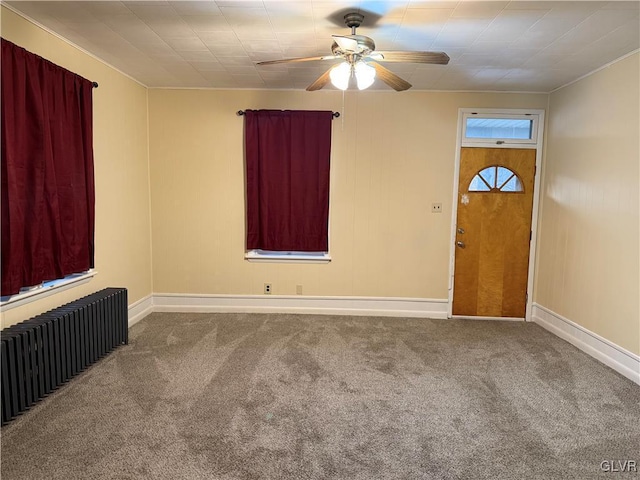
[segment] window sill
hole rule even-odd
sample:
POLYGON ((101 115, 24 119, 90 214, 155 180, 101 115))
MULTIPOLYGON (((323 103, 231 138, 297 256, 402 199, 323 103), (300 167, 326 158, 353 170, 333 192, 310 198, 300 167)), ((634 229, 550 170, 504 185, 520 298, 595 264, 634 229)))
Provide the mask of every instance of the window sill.
POLYGON ((86 272, 77 274, 70 275, 64 278, 45 282, 31 290, 19 293, 11 296, 6 300, 0 302, 0 313, 29 303, 89 282, 90 279, 98 273, 93 269, 86 272))
POLYGON ((329 254, 308 255, 295 253, 258 253, 254 251, 245 253, 245 259, 251 262, 266 263, 328 263, 332 260, 329 254))

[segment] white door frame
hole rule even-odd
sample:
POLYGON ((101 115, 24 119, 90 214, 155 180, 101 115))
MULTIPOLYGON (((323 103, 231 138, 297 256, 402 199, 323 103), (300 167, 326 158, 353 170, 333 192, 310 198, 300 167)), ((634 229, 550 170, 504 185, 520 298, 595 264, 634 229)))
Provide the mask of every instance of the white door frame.
MULTIPOLYGON (((489 148, 531 148, 536 149, 534 187, 531 226, 532 235, 530 244, 525 321, 532 321, 532 308, 536 249, 541 178, 541 167, 543 148, 544 118, 545 111, 541 109, 498 109, 476 108, 459 108, 458 113, 458 125, 453 186, 453 202, 450 241, 450 259, 448 293, 448 306, 447 317, 452 319, 455 260, 455 253, 456 225, 458 205, 458 196, 461 150, 464 147, 489 148), (474 113, 490 116, 514 118, 531 118, 535 116, 537 121, 537 127, 534 131, 535 139, 530 143, 502 141, 471 141, 463 138, 463 131, 465 114, 472 114, 474 113)), ((519 318, 491 317, 473 316, 468 318, 478 319, 523 320, 519 318)))

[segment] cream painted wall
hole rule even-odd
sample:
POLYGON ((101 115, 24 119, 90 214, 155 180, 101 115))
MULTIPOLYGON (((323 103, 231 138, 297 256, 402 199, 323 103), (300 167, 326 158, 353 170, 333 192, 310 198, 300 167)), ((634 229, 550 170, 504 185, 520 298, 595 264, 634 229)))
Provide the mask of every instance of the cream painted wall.
POLYGON ((152 294, 150 216, 147 120, 147 89, 118 72, 3 7, 1 11, 1 33, 3 37, 51 61, 98 83, 100 87, 93 92, 94 110, 94 142, 96 197, 95 263, 98 274, 86 284, 23 306, 8 310, 2 314, 2 327, 7 326, 108 286, 127 287, 131 303, 152 294))
POLYGON ((2 37, 101 84, 94 94, 94 148, 96 164, 96 266, 99 273, 90 283, 2 313, 3 327, 109 285, 128 287, 130 304, 153 293, 261 294, 265 281, 273 284, 275 294, 295 294, 296 285, 303 285, 304 295, 446 298, 457 116, 458 108, 549 108, 535 296, 535 302, 636 353, 640 353, 638 220, 639 106, 638 53, 551 95, 441 92, 341 92, 176 90, 149 90, 5 8, 0 8, 2 37), (242 156, 242 120, 234 111, 247 108, 329 109, 343 113, 333 124, 331 204, 331 263, 320 265, 250 263, 244 260, 244 186, 242 156), (432 202, 442 202, 443 214, 430 214, 432 202))
POLYGON ((295 295, 297 285, 303 285, 303 295, 447 298, 454 167, 458 110, 462 107, 546 108, 548 95, 426 92, 348 92, 343 99, 342 92, 179 90, 153 89, 149 90, 149 116, 152 204, 154 293, 262 294, 264 282, 273 284, 273 294, 295 295), (330 211, 330 264, 296 264, 252 263, 244 260, 244 224, 243 119, 235 114, 238 109, 322 109, 342 112, 333 122, 330 211), (443 203, 443 214, 429 213, 433 202, 443 203))
POLYGON ((640 354, 639 278, 640 270, 639 245, 640 81, 639 54, 636 53, 578 82, 552 93, 550 99, 546 157, 544 169, 535 302, 567 318, 636 354, 640 354))

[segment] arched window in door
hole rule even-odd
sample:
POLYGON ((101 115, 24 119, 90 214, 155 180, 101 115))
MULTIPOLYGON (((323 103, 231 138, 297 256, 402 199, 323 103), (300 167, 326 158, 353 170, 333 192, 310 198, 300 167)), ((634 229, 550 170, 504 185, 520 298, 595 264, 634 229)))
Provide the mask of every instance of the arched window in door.
POLYGON ((468 188, 468 192, 502 192, 513 193, 524 192, 523 184, 517 174, 508 168, 500 165, 493 165, 483 169, 476 174, 471 181, 468 188))

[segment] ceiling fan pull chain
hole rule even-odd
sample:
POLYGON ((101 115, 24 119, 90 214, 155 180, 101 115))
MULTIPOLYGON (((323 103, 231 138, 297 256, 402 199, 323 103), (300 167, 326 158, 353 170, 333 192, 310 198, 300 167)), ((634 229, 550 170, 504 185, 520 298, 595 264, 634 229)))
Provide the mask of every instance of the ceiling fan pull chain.
POLYGON ((341 125, 342 131, 344 131, 344 125, 345 107, 345 90, 342 90, 342 106, 341 125))

